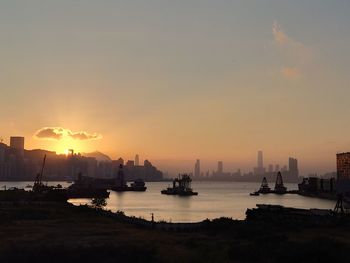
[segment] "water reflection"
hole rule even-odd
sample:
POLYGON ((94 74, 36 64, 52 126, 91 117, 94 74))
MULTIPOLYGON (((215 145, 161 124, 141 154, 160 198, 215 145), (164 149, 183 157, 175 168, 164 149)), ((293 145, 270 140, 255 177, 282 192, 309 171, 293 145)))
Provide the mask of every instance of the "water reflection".
MULTIPOLYGON (((146 192, 130 192, 118 193, 111 191, 110 197, 107 201, 106 209, 113 211, 122 210, 128 215, 150 219, 153 212, 156 220, 165 220, 175 222, 192 222, 204 220, 205 218, 230 217, 237 219, 244 219, 246 209, 255 207, 258 204, 274 204, 300 208, 314 208, 333 209, 335 205, 335 201, 300 196, 295 194, 277 195, 272 194, 256 196, 249 196, 249 193, 259 188, 259 183, 225 182, 192 182, 193 189, 200 194, 197 196, 184 197, 163 195, 159 192, 166 187, 168 183, 161 182, 147 183, 148 188, 146 192)), ((29 182, 1 182, 0 187, 4 185, 24 188, 29 182)), ((83 204, 88 203, 92 200, 86 199, 75 199, 69 201, 75 204, 83 204)), ((51 185, 61 184, 66 188, 69 184, 65 182, 52 182, 51 185)), ((289 190, 297 189, 297 185, 293 184, 286 184, 289 190)))

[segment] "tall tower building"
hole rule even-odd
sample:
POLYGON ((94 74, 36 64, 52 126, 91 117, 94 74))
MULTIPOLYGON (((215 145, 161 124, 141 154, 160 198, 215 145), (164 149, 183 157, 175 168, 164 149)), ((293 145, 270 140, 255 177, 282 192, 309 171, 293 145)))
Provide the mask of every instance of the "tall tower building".
POLYGON ((289 160, 289 173, 291 178, 293 179, 297 179, 299 176, 298 164, 298 160, 295 158, 290 157, 289 160))
POLYGON ((139 166, 139 156, 140 155, 136 154, 135 159, 135 166, 139 166))
POLYGON ((200 175, 200 161, 198 158, 195 163, 194 171, 194 175, 195 177, 199 177, 200 175))
POLYGON ((257 175, 261 175, 265 174, 266 171, 263 165, 263 153, 262 151, 258 151, 257 158, 257 167, 254 167, 254 174, 257 175))
POLYGON ((222 161, 218 161, 218 166, 217 171, 218 175, 221 175, 223 172, 223 162, 222 161))
POLYGON ((19 155, 23 157, 24 155, 24 137, 17 136, 14 136, 10 137, 10 147, 16 150, 19 154, 19 155))
POLYGON ((339 153, 336 155, 337 161, 337 180, 349 180, 350 178, 350 152, 345 152, 347 153, 339 153))
MULTIPOLYGON (((4 163, 5 159, 5 153, 6 145, 2 143, 0 143, 0 169, 1 167, 1 165, 4 163)), ((0 178, 1 176, 1 169, 0 170, 0 178)))

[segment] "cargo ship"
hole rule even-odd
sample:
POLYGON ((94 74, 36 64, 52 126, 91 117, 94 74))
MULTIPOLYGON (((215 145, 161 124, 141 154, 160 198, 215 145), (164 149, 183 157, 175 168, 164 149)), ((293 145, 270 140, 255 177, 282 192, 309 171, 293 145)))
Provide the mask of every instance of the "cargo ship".
POLYGON ((94 178, 82 176, 81 172, 80 174, 79 172, 77 180, 71 185, 67 188, 67 197, 70 198, 108 198, 110 193, 107 191, 107 187, 103 184, 98 183, 94 178))

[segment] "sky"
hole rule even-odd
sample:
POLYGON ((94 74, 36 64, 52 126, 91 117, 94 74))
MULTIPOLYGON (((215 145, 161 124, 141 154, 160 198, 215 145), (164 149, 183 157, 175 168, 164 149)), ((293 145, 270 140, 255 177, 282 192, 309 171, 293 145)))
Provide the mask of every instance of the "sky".
POLYGON ((335 153, 350 150, 349 96, 350 64, 350 1, 303 0, 217 0, 213 1, 203 0, 172 1, 160 0, 108 1, 76 0, 72 1, 4 0, 0 2, 0 135, 7 144, 11 135, 25 135, 27 149, 42 148, 62 153, 70 147, 79 152, 101 151, 114 158, 132 159, 136 153, 156 163, 163 169, 192 169, 196 158, 202 160, 203 169, 215 169, 216 160, 224 160, 225 170, 251 170, 256 162, 256 151, 264 150, 265 164, 286 164, 289 156, 298 157, 301 173, 335 171, 335 153))

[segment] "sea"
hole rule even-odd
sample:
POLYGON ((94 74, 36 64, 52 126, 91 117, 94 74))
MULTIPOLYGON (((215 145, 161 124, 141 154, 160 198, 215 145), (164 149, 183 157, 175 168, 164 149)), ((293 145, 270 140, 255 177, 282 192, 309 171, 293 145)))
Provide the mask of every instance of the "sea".
MULTIPOLYGON (((191 183, 194 191, 198 192, 198 196, 186 196, 188 197, 162 195, 160 191, 168 187, 170 182, 146 182, 147 189, 146 192, 126 192, 118 193, 111 190, 105 209, 113 211, 123 211, 126 215, 138 217, 151 220, 153 213, 155 221, 182 222, 198 222, 207 219, 212 219, 222 217, 227 217, 235 219, 244 219, 247 208, 254 208, 258 204, 268 204, 281 205, 287 207, 304 208, 333 209, 336 201, 302 196, 295 194, 287 194, 283 195, 269 194, 257 196, 250 196, 249 193, 258 189, 261 183, 245 182, 221 182, 195 181, 191 183)), ((33 184, 33 182, 0 182, 0 186, 3 190, 4 186, 11 187, 25 188, 28 184, 33 184)), ((75 205, 87 204, 91 204, 91 199, 70 199, 69 202, 75 205)), ((48 182, 47 185, 55 185, 60 184, 64 187, 68 187, 71 183, 63 182, 48 182)), ((284 184, 290 190, 297 190, 297 184, 284 184)))

